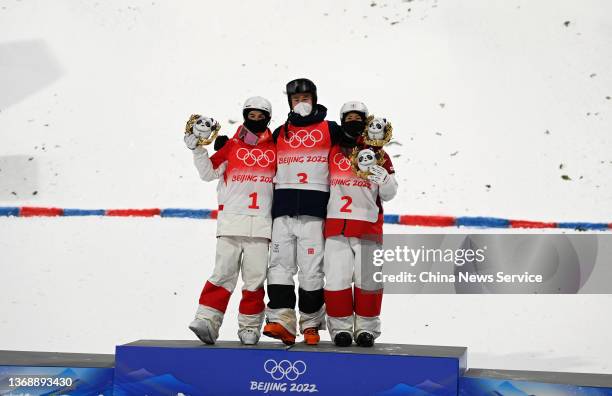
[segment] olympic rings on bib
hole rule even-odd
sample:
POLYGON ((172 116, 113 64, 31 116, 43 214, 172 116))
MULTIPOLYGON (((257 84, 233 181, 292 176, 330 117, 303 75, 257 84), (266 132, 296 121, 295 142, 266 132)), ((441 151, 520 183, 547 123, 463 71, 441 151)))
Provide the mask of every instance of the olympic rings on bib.
POLYGON ((278 380, 286 379, 290 381, 294 381, 301 375, 305 373, 306 369, 306 364, 302 360, 298 360, 292 363, 288 360, 284 360, 277 362, 273 359, 268 359, 264 364, 264 369, 266 373, 270 374, 273 379, 278 380))
POLYGON ((342 153, 336 153, 333 158, 333 163, 338 166, 338 168, 342 171, 346 171, 350 169, 351 167, 351 163, 349 159, 345 157, 342 153))
POLYGON ((236 152, 236 158, 242 161, 246 166, 251 167, 256 164, 262 167, 266 167, 275 161, 276 159, 274 151, 268 150, 263 151, 256 148, 251 150, 244 148, 239 148, 236 152))
POLYGON ((283 135, 283 140, 292 148, 296 148, 302 146, 310 148, 314 146, 317 143, 323 140, 323 134, 320 130, 316 129, 310 131, 303 129, 295 131, 289 131, 284 137, 283 135))

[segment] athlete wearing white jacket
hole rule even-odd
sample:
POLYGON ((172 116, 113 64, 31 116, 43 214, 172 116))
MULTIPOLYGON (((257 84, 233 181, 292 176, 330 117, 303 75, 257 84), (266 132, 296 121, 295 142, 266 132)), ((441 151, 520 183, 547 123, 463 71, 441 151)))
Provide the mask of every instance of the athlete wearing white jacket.
POLYGON ((362 102, 349 102, 341 109, 341 119, 343 130, 354 137, 353 141, 347 140, 333 147, 330 153, 330 195, 325 226, 325 251, 324 255, 325 289, 324 295, 327 313, 327 327, 335 344, 339 346, 350 346, 354 339, 359 346, 370 347, 381 333, 380 313, 382 301, 383 285, 377 282, 362 271, 362 266, 369 263, 362 263, 362 252, 378 248, 382 241, 383 209, 383 201, 389 201, 396 195, 398 186, 391 161, 387 154, 383 154, 384 162, 382 166, 374 165, 368 170, 372 173, 365 179, 360 178, 353 170, 348 157, 355 147, 366 148, 359 140, 359 133, 364 130, 367 113, 367 108, 362 102))
POLYGON ((273 186, 272 181, 276 168, 276 152, 271 133, 267 127, 271 114, 271 104, 263 98, 255 97, 247 100, 243 113, 245 120, 236 133, 222 148, 209 158, 206 148, 197 146, 197 139, 188 134, 185 139, 187 146, 193 150, 194 163, 202 180, 207 181, 219 179, 217 191, 219 206, 217 218, 217 241, 215 267, 201 293, 195 318, 188 327, 206 344, 215 344, 231 294, 236 286, 238 275, 242 272, 243 286, 238 318, 240 340, 245 344, 256 344, 259 339, 264 316, 264 291, 263 286, 266 276, 272 220, 271 211, 273 186))
MULTIPOLYGON (((248 215, 220 210, 217 215, 217 225, 216 236, 233 236, 258 237, 270 239, 271 234, 272 222, 271 216, 258 216, 248 215)), ((223 163, 216 169, 212 166, 206 147, 200 146, 194 149, 194 163, 201 179, 206 182, 220 179, 217 190, 219 206, 223 206, 220 200, 224 192, 225 183, 223 177, 227 163, 223 163)))
POLYGON ((268 302, 266 309, 266 323, 263 334, 280 340, 287 345, 294 345, 298 328, 304 336, 304 342, 309 345, 315 345, 320 341, 319 330, 325 328, 325 312, 323 290, 324 285, 323 264, 324 243, 323 230, 329 194, 328 156, 330 148, 342 137, 340 127, 334 122, 325 120, 328 110, 317 102, 316 85, 308 79, 296 79, 287 84, 287 93, 291 111, 286 122, 273 133, 277 150, 277 167, 272 214, 274 220, 267 282, 268 302), (294 278, 296 274, 298 279, 297 298, 294 278), (296 301, 299 312, 299 320, 296 312, 296 301))

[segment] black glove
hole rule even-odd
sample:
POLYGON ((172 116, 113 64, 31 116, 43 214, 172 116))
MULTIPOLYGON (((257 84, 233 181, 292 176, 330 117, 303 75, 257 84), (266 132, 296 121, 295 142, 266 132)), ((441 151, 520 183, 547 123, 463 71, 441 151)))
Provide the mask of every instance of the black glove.
POLYGON ((214 144, 214 150, 217 151, 221 149, 226 143, 229 139, 228 136, 222 135, 220 135, 215 139, 214 144))

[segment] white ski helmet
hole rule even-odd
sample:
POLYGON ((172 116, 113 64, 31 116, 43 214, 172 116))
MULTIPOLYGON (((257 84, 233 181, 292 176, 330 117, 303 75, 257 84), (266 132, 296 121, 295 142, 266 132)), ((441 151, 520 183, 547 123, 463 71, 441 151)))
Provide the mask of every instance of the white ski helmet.
POLYGON ((247 99, 243 106, 243 115, 245 118, 250 110, 258 110, 266 113, 267 118, 270 119, 272 116, 272 106, 270 102, 266 99, 262 97, 258 96, 254 96, 247 99))
POLYGON ((360 113, 363 118, 363 122, 368 116, 368 111, 367 107, 363 102, 357 101, 350 101, 343 104, 340 111, 340 121, 343 121, 346 114, 352 112, 360 113))

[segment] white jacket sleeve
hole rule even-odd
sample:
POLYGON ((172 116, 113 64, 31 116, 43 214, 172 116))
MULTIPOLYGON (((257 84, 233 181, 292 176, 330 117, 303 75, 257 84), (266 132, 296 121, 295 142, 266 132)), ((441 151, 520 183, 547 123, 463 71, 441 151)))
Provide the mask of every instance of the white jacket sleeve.
POLYGON ((388 201, 394 198, 397 192, 398 184, 394 174, 389 174, 387 181, 379 186, 379 195, 382 201, 388 201))
POLYGON ((193 157, 195 166, 199 174, 200 178, 204 181, 211 181, 220 178, 223 174, 227 165, 226 161, 216 169, 213 168, 213 165, 209 158, 208 153, 205 147, 198 147, 193 150, 193 157))

